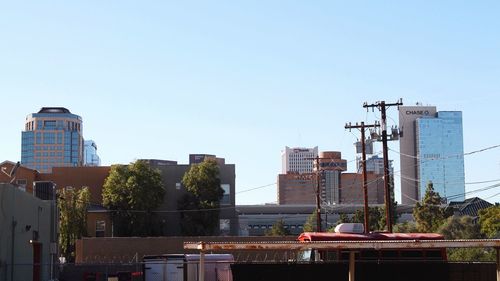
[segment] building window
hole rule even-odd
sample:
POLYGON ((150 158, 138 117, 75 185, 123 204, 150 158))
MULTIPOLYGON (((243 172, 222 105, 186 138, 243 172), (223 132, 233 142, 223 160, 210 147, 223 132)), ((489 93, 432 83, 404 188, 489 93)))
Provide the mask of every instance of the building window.
POLYGON ((105 221, 101 220, 99 220, 97 221, 96 222, 95 237, 104 237, 105 235, 105 221))
POLYGON ((220 234, 223 235, 229 235, 230 233, 230 220, 228 219, 220 219, 220 234))
POLYGON ((222 197, 220 201, 220 204, 223 205, 229 205, 231 204, 230 189, 230 184, 221 184, 221 188, 222 188, 224 192, 222 197))
POLYGON ((44 121, 44 128, 47 129, 55 129, 56 127, 56 121, 54 120, 48 120, 44 121))
POLYGON ((21 190, 26 191, 27 181, 26 179, 18 179, 17 178, 16 183, 21 190))

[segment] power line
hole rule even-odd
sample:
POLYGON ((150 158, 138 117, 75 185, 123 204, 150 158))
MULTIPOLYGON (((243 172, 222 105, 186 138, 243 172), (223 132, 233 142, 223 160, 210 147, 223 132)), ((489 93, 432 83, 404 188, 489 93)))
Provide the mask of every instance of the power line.
MULTIPOLYGON (((500 143, 499 145, 495 145, 488 147, 469 152, 461 154, 447 155, 448 156, 439 157, 435 157, 423 158, 426 160, 439 160, 451 158, 471 155, 500 147, 500 143)), ((403 156, 415 159, 422 159, 422 157, 411 155, 405 154, 396 150, 389 148, 389 150, 403 156)))
POLYGON ((275 182, 273 183, 272 183, 265 185, 257 187, 251 188, 234 193, 236 194, 234 195, 239 194, 255 190, 260 189, 271 186, 278 184, 275 182))

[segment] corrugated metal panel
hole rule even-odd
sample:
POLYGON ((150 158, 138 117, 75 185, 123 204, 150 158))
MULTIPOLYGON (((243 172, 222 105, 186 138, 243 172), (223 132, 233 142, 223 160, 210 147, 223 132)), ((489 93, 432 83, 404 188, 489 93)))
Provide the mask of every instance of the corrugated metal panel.
POLYGON ((500 239, 469 239, 467 240, 403 240, 405 241, 387 240, 359 241, 326 241, 304 242, 286 242, 242 243, 201 242, 184 242, 184 249, 206 251, 219 251, 242 250, 293 250, 320 249, 398 249, 447 248, 478 248, 491 247, 500 248, 500 239))

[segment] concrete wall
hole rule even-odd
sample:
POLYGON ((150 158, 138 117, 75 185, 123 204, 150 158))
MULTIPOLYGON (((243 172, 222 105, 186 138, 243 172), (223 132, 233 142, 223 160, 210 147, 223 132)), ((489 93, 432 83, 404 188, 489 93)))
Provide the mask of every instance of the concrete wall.
POLYGON ((50 244, 51 224, 51 202, 41 200, 28 193, 8 184, 0 184, 0 280, 17 280, 21 281, 28 280, 33 280, 33 246, 29 241, 34 239, 34 232, 38 231, 38 242, 41 243, 41 280, 48 280, 50 271, 50 244), (14 265, 14 270, 12 273, 12 262, 14 265))

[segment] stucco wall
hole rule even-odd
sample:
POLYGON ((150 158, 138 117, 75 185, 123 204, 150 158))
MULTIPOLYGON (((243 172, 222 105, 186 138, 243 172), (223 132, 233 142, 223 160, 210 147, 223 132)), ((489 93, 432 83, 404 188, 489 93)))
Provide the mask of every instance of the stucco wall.
POLYGON ((51 212, 51 202, 39 200, 31 194, 24 192, 13 186, 8 184, 0 184, 0 280, 12 280, 10 276, 14 276, 13 280, 32 280, 33 264, 33 245, 29 242, 34 238, 33 233, 38 230, 38 242, 41 243, 41 261, 42 265, 41 270, 41 280, 49 280, 50 246, 51 212), (12 268, 11 265, 13 261, 14 265, 14 273, 11 272, 12 268))

